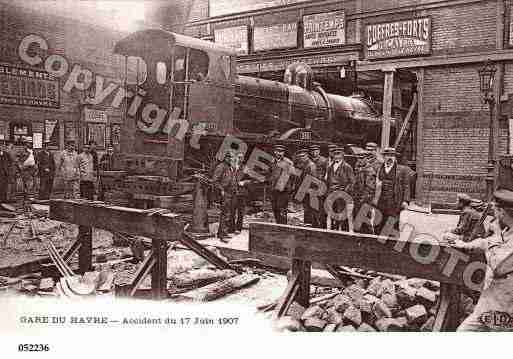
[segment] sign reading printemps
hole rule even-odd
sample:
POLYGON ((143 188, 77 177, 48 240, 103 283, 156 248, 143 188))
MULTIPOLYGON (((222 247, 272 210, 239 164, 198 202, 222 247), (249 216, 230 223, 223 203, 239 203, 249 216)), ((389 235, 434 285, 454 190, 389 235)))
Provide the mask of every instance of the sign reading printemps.
POLYGON ((7 65, 0 65, 0 104, 13 105, 32 106, 50 108, 59 108, 59 88, 58 81, 51 76, 48 72, 43 71, 26 69, 15 66, 7 65))
POLYGON ((253 43, 255 52, 256 51, 285 48, 290 48, 297 47, 297 22, 292 23, 288 23, 264 26, 259 26, 254 28, 254 39, 253 43))
POLYGON ((366 26, 366 58, 378 58, 403 57, 412 56, 431 54, 431 39, 432 35, 431 24, 431 19, 428 17, 423 17, 386 23, 370 24, 366 26))
POLYGON ((232 27, 228 28, 216 29, 214 31, 214 38, 216 43, 219 43, 231 48, 235 49, 238 55, 244 55, 248 54, 248 27, 244 25, 242 26, 232 27))
POLYGON ((341 10, 332 12, 307 15, 303 16, 304 36, 304 48, 308 48, 325 47, 345 44, 345 12, 341 10))

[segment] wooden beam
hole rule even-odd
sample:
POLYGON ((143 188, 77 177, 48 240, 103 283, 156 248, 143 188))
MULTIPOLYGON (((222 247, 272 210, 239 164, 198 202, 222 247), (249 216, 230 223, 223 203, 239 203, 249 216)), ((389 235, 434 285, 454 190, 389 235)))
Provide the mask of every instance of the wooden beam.
POLYGON ((449 268, 453 263, 455 258, 454 249, 447 244, 433 243, 420 245, 413 239, 385 237, 357 233, 341 232, 268 223, 250 223, 250 233, 249 248, 251 252, 298 259, 325 264, 335 264, 413 277, 424 278, 451 284, 463 285, 463 275, 468 263, 475 262, 485 263, 484 256, 476 254, 468 254, 470 261, 457 260, 453 270, 449 272, 449 268), (417 260, 411 253, 418 254, 417 260), (423 258, 423 264, 418 258, 423 258), (429 263, 425 264, 429 257, 429 263), (451 258, 452 262, 448 263, 451 258))
POLYGON ((142 236, 154 239, 161 239, 171 241, 177 240, 182 236, 184 224, 179 215, 170 213, 160 213, 152 215, 149 211, 131 208, 104 205, 82 200, 51 200, 50 205, 50 218, 54 220, 98 228, 113 232, 119 232, 142 236))
POLYGON ((407 114, 403 122, 399 133, 393 146, 397 149, 401 142, 401 140, 405 134, 409 123, 412 117, 414 111, 417 106, 417 93, 415 93, 413 97, 413 100, 411 104, 407 114))
POLYGON ((383 103, 383 115, 381 139, 381 145, 382 149, 389 147, 392 116, 392 103, 393 95, 394 71, 386 71, 385 74, 384 88, 383 103))

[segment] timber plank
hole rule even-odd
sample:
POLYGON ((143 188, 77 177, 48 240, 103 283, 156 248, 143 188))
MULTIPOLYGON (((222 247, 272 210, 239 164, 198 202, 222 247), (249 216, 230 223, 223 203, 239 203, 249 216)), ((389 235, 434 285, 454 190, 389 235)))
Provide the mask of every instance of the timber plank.
POLYGON ((155 239, 174 241, 181 237, 184 226, 182 219, 179 215, 170 213, 164 213, 155 215, 151 215, 146 211, 139 209, 105 205, 82 200, 50 200, 50 218, 58 221, 72 223, 80 225, 98 228, 113 232, 120 232, 133 234, 155 239))
POLYGON ((414 239, 385 237, 356 233, 342 232, 269 223, 250 223, 249 251, 256 254, 264 254, 288 258, 294 258, 324 264, 334 264, 402 275, 409 277, 424 278, 450 284, 463 285, 463 273, 468 263, 476 261, 485 263, 484 256, 477 254, 468 254, 469 261, 457 260, 451 275, 446 275, 449 266, 448 262, 455 250, 448 244, 433 242, 421 245, 414 239), (420 261, 413 257, 410 253, 420 253, 425 260, 420 261), (429 254, 437 253, 436 257, 429 254))

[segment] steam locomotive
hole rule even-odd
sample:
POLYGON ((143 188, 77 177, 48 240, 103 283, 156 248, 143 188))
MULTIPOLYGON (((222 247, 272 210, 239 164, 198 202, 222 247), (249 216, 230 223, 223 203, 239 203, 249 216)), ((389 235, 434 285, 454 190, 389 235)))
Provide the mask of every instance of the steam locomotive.
POLYGON ((152 29, 135 32, 117 43, 113 52, 124 56, 142 58, 146 67, 145 80, 130 90, 135 94, 127 108, 127 117, 122 129, 121 154, 124 167, 133 174, 143 174, 166 175, 172 178, 180 177, 184 169, 191 167, 207 167, 212 164, 218 146, 226 135, 234 136, 252 146, 266 147, 275 143, 289 144, 291 149, 301 145, 316 143, 325 146, 330 143, 363 145, 367 141, 378 142, 383 121, 375 109, 361 98, 341 96, 327 93, 314 80, 313 71, 305 63, 293 63, 286 69, 283 82, 274 81, 238 75, 236 71, 236 53, 231 49, 214 43, 161 30, 152 29), (201 135, 196 144, 189 141, 199 130, 201 135), (175 139, 180 130, 185 134, 185 141, 175 139))

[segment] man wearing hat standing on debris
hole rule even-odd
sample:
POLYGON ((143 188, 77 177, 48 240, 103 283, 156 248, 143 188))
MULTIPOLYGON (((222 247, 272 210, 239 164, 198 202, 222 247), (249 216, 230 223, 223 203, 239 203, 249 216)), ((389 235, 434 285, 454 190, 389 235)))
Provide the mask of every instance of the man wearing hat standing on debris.
POLYGON ((9 179, 11 172, 11 159, 9 155, 6 150, 5 141, 0 140, 0 203, 6 202, 7 198, 7 190, 9 179))
POLYGON ((410 199, 410 171, 406 166, 398 165, 396 157, 396 152, 394 148, 386 148, 383 152, 384 162, 380 167, 377 174, 375 195, 372 203, 381 213, 382 219, 377 228, 376 234, 380 234, 390 216, 396 219, 394 226, 397 230, 399 227, 399 219, 401 210, 408 208, 408 203, 410 199))
MULTIPOLYGON (((310 148, 310 158, 314 163, 316 167, 317 173, 317 178, 323 181, 325 180, 328 164, 328 159, 321 155, 321 150, 319 145, 311 145, 310 148)), ((324 199, 325 201, 325 195, 319 198, 321 204, 319 210, 320 228, 326 228, 327 216, 323 207, 324 199)))
POLYGON ((513 331, 513 325, 513 220, 513 191, 501 189, 494 192, 493 198, 494 202, 495 222, 491 223, 493 235, 486 238, 479 238, 466 243, 458 239, 453 246, 458 249, 483 252, 486 259, 487 265, 483 288, 481 295, 472 313, 458 327, 457 331, 513 331), (502 321, 495 320, 502 317, 502 321))
POLYGON ((58 162, 57 169, 62 175, 64 187, 64 199, 74 199, 79 197, 79 185, 80 175, 78 155, 75 149, 75 141, 68 141, 66 144, 66 149, 62 153, 60 157, 58 162))
POLYGON ((281 224, 287 224, 287 216, 289 200, 293 185, 290 177, 293 171, 294 166, 293 163, 289 158, 285 157, 285 147, 281 145, 274 145, 274 159, 271 165, 267 181, 270 187, 271 204, 276 223, 281 224))
MULTIPOLYGON (((377 174, 382 163, 377 158, 377 144, 370 142, 366 144, 364 157, 362 159, 358 160, 355 166, 355 175, 356 179, 355 190, 356 203, 355 208, 355 216, 357 216, 363 205, 371 205, 375 195, 377 174)), ((368 221, 363 221, 359 230, 360 233, 374 234, 375 229, 372 225, 368 225, 368 221)), ((375 212, 370 213, 372 223, 375 216, 375 212)))
MULTIPOLYGON (((481 218, 481 214, 471 206, 472 200, 467 194, 458 194, 457 197, 458 200, 457 207, 461 212, 457 226, 449 232, 443 235, 443 239, 451 241, 460 239, 466 242, 472 239, 471 237, 475 226, 477 225, 481 218)), ((476 237, 485 237, 485 229, 482 223, 476 229, 476 237)))
POLYGON ((109 145, 105 154, 101 158, 98 165, 99 171, 98 175, 99 181, 99 186, 98 201, 105 201, 105 196, 106 188, 104 183, 102 179, 101 172, 104 171, 114 171, 114 150, 113 146, 109 145))
POLYGON ((55 162, 52 153, 48 149, 48 143, 44 142, 42 150, 37 153, 36 160, 40 182, 39 193, 39 200, 49 200, 52 191, 55 172, 55 162))
POLYGON ((220 194, 220 208, 219 225, 217 235, 219 239, 224 241, 229 237, 229 233, 234 233, 235 229, 231 227, 234 225, 234 198, 237 184, 236 181, 235 169, 233 165, 233 154, 230 152, 226 152, 223 161, 217 165, 212 176, 212 180, 220 194))
MULTIPOLYGON (((311 176, 319 179, 318 170, 314 162, 309 158, 307 149, 301 149, 296 152, 295 157, 297 162, 296 167, 301 173, 297 178, 295 187, 295 191, 299 190, 303 182, 307 176, 311 176)), ((321 228, 321 221, 320 212, 321 208, 313 208, 311 203, 309 194, 305 194, 302 203, 304 211, 304 224, 309 225, 316 228, 321 228)), ((319 202, 319 206, 323 205, 319 202)))
MULTIPOLYGON (((337 147, 332 150, 333 162, 327 169, 327 176, 328 198, 338 191, 346 192, 352 199, 355 181, 354 173, 352 167, 345 161, 343 148, 337 147)), ((354 206, 354 202, 348 203, 342 198, 337 198, 332 205, 333 214, 327 213, 331 218, 331 224, 330 228, 333 230, 352 231, 352 223, 354 206), (345 219, 337 219, 332 216, 334 215, 343 213, 345 207, 347 216, 345 219)))

